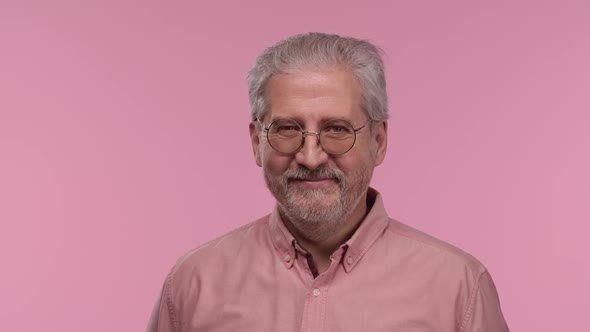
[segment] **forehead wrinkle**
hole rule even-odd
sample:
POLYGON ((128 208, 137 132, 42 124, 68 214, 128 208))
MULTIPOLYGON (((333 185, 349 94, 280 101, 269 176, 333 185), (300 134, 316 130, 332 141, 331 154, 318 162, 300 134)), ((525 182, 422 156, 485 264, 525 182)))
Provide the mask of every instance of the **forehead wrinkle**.
POLYGON ((292 118, 301 121, 308 119, 316 121, 324 121, 335 118, 340 118, 349 121, 353 120, 355 113, 362 114, 362 109, 358 103, 352 98, 341 98, 337 96, 327 95, 318 95, 311 98, 304 96, 286 96, 280 99, 278 104, 272 97, 270 100, 270 107, 269 111, 271 119, 280 118, 292 118))
POLYGON ((292 118, 298 121, 302 126, 306 124, 310 125, 335 118, 342 118, 352 123, 361 119, 359 115, 363 114, 360 86, 350 71, 339 68, 332 68, 331 70, 313 71, 285 74, 277 74, 269 80, 266 91, 271 121, 277 118, 292 118), (306 121, 310 123, 302 123, 306 121))

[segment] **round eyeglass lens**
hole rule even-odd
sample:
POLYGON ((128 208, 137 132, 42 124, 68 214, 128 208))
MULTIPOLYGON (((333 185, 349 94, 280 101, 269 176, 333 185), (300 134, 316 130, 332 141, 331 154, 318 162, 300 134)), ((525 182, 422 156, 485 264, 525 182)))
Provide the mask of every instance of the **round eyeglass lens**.
POLYGON ((327 152, 333 154, 342 154, 348 152, 354 145, 356 138, 356 134, 354 128, 349 122, 339 119, 334 119, 325 123, 322 127, 320 134, 320 141, 323 149, 327 152))
POLYGON ((282 153, 288 154, 296 152, 301 146, 303 141, 302 130, 298 123, 290 119, 278 119, 272 122, 268 130, 267 135, 269 143, 274 149, 282 153))

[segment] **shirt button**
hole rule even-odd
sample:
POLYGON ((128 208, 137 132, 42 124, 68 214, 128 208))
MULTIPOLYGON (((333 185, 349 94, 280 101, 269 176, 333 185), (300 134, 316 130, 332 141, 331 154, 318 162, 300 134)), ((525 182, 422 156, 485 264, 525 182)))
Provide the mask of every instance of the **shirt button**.
POLYGON ((313 289, 313 295, 317 297, 320 295, 320 290, 316 288, 317 289, 313 289))
POLYGON ((283 257, 283 258, 285 262, 289 262, 291 260, 291 256, 288 254, 283 257))
POLYGON ((348 257, 346 261, 349 265, 353 264, 354 261, 352 257, 348 257))

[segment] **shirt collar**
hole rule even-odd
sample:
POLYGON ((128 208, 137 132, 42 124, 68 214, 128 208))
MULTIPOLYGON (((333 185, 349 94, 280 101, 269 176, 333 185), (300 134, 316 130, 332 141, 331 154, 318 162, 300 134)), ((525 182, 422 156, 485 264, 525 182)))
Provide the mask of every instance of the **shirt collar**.
POLYGON ((367 196, 368 207, 370 208, 369 212, 351 238, 343 245, 347 247, 345 255, 342 261, 345 270, 349 273, 353 269, 375 242, 383 233, 389 224, 389 218, 385 209, 381 194, 373 188, 369 188, 367 196), (372 207, 370 206, 370 202, 373 202, 372 207))
MULTIPOLYGON (((351 238, 343 244, 337 250, 342 250, 345 254, 341 261, 347 273, 352 271, 357 264, 386 228, 389 222, 389 218, 386 212, 381 195, 374 188, 368 188, 367 200, 369 212, 351 238)), ((272 241, 276 251, 280 258, 288 268, 292 268, 296 254, 296 240, 286 227, 280 216, 277 204, 270 216, 269 224, 272 241)))
POLYGON ((295 246, 296 240, 287 229, 283 222, 278 208, 278 204, 276 204, 274 209, 270 216, 269 222, 271 238, 276 251, 288 269, 293 266, 296 255, 295 254, 295 246))

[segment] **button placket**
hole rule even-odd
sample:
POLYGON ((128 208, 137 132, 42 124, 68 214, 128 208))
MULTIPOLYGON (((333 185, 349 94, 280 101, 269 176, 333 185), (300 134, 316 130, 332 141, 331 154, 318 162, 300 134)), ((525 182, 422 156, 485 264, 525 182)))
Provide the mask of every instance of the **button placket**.
POLYGON ((325 316, 327 300, 327 293, 326 288, 316 284, 311 286, 306 297, 306 302, 304 306, 303 318, 301 331, 323 331, 325 322, 325 316))
POLYGON ((320 296, 321 295, 321 291, 317 288, 315 288, 312 290, 312 294, 316 297, 320 296))
POLYGON ((304 308, 303 318, 301 331, 323 331, 326 317, 326 307, 328 299, 330 285, 333 278, 333 274, 335 270, 335 265, 327 271, 323 273, 315 279, 308 285, 304 308))

